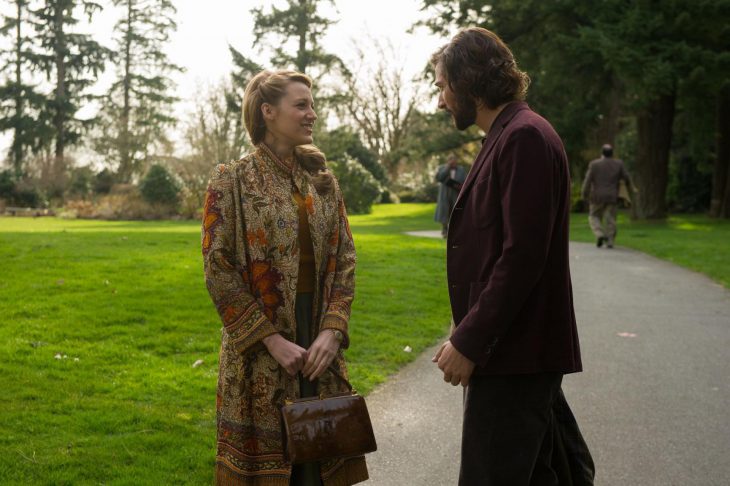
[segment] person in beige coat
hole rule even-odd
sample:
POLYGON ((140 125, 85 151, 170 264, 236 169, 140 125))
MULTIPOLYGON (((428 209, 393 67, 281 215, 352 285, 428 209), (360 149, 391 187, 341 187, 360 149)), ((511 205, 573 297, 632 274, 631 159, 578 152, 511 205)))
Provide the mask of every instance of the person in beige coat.
POLYGON ((613 147, 606 143, 602 148, 602 157, 590 162, 582 187, 582 197, 589 202, 589 223, 592 230, 597 239, 597 246, 601 247, 605 243, 608 248, 613 248, 615 238, 617 231, 616 220, 617 206, 621 181, 624 181, 630 193, 635 191, 630 177, 622 160, 613 158, 613 147))

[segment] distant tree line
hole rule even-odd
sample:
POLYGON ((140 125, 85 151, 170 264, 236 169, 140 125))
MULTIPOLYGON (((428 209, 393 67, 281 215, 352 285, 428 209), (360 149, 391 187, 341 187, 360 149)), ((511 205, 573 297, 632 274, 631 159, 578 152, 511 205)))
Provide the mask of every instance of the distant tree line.
MULTIPOLYGON (((171 115, 177 99, 171 75, 183 71, 166 56, 165 47, 177 27, 172 0, 14 0, 1 12, 0 34, 9 48, 0 52, 0 130, 12 136, 4 171, 0 172, 0 197, 29 205, 61 205, 69 199, 93 199, 108 193, 131 194, 149 200, 154 188, 190 216, 202 205, 202 196, 212 166, 237 158, 250 149, 241 118, 242 93, 247 81, 264 67, 295 69, 314 77, 318 116, 315 138, 343 182, 348 205, 366 213, 373 201, 428 200, 434 198, 433 169, 452 152, 468 162, 478 148, 480 134, 475 130, 456 132, 447 113, 436 113, 425 102, 433 92, 425 58, 423 77, 408 79, 401 69, 403 55, 382 39, 362 40, 360 58, 346 62, 324 49, 320 41, 334 23, 335 0, 288 0, 277 7, 251 9, 255 40, 253 46, 228 46, 234 67, 229 78, 200 90, 191 113, 181 121, 171 115), (111 46, 103 46, 80 28, 80 19, 90 20, 104 8, 113 8, 118 15, 111 46), (92 95, 92 88, 104 70, 113 71, 112 86, 102 95, 92 95), (378 52, 379 64, 367 64, 366 53, 378 52), (81 107, 96 106, 94 114, 81 118, 81 107)), ((536 0, 422 0, 422 9, 429 13, 425 26, 447 38, 462 26, 479 25, 495 31, 511 45, 522 67, 533 78, 528 102, 554 124, 566 143, 576 186, 601 143, 612 143, 630 167, 640 191, 632 210, 637 218, 663 218, 668 210, 707 211, 717 217, 730 217, 730 0, 629 1, 625 0, 544 2, 536 0)))
POLYGON ((639 190, 633 214, 641 218, 664 218, 668 210, 709 210, 713 216, 730 218, 730 1, 726 0, 603 0, 599 2, 588 0, 539 1, 533 0, 422 0, 422 8, 431 14, 425 24, 435 32, 451 34, 459 27, 477 25, 495 31, 511 46, 521 66, 533 79, 527 101, 554 124, 563 138, 572 163, 574 178, 579 179, 602 143, 612 143, 629 163, 639 190))

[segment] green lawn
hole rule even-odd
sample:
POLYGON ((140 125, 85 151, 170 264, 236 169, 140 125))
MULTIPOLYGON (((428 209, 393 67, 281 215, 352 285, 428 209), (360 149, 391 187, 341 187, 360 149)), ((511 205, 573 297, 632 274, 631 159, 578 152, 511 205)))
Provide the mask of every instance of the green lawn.
MULTIPOLYGON (((197 222, 110 222, 49 219, 1 218, 0 223, 0 473, 0 484, 62 485, 67 484, 208 484, 212 483, 215 431, 215 390, 220 324, 204 288, 199 247, 199 227, 197 222), (201 358, 204 364, 194 369, 192 364, 201 358)), ((376 206, 373 215, 350 217, 358 251, 357 290, 351 325, 352 348, 347 354, 354 386, 365 393, 442 336, 447 329, 449 314, 444 271, 445 246, 443 240, 403 236, 402 231, 440 228, 432 221, 433 205, 402 205, 376 206), (411 354, 403 352, 405 345, 414 348, 411 354)), ((618 242, 706 273, 726 286, 730 285, 730 222, 715 222, 700 216, 676 216, 661 224, 630 223, 622 214, 618 242)), ((574 215, 571 231, 577 241, 593 241, 584 215, 574 215)))
MULTIPOLYGON (((703 215, 675 215, 662 222, 632 222, 626 213, 620 212, 618 220, 618 232, 616 244, 638 250, 705 274, 730 289, 730 221, 712 219, 703 215)), ((595 238, 588 227, 587 214, 573 214, 571 222, 571 239, 576 241, 595 242, 595 238)))
MULTIPOLYGON (((215 390, 220 324, 203 284, 198 222, 112 222, 48 219, 0 218, 0 443, 0 484, 211 484, 215 441, 215 390), (195 369, 191 366, 198 358, 205 362, 195 369)), ((351 217, 358 253, 357 290, 351 325, 352 348, 347 355, 355 387, 364 393, 445 334, 449 314, 444 272, 444 241, 402 236, 402 230, 432 228, 433 205, 377 206, 373 215, 351 217), (402 350, 407 345, 414 349, 410 355, 402 350)))

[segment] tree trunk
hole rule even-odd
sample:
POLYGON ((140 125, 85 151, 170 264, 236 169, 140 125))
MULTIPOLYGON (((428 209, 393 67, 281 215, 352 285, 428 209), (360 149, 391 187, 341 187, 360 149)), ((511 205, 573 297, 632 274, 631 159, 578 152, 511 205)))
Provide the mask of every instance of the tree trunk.
POLYGON ((666 217, 666 193, 668 181, 669 154, 672 136, 672 128, 675 110, 675 93, 663 95, 651 101, 637 116, 638 145, 634 180, 639 191, 636 203, 633 207, 633 217, 643 219, 661 219, 666 217))
POLYGON ((730 84, 723 86, 719 93, 717 108, 716 157, 713 174, 713 187, 710 211, 710 215, 714 217, 730 218, 730 84))
POLYGON ((119 147, 120 164, 118 175, 121 182, 130 182, 133 173, 130 145, 130 117, 131 107, 130 102, 131 80, 131 54, 132 32, 133 0, 127 0, 127 30, 125 34, 124 69, 123 88, 123 101, 121 121, 119 147))
POLYGON ((297 69, 302 73, 306 73, 307 64, 306 39, 308 27, 307 6, 308 0, 299 0, 299 9, 297 19, 297 23, 299 46, 297 54, 297 69))
POLYGON ((65 83, 66 66, 65 65, 65 53, 64 12, 64 7, 60 2, 56 2, 54 21, 54 28, 56 40, 55 47, 55 61, 56 73, 55 102, 54 125, 56 132, 55 159, 56 165, 59 166, 63 164, 66 138, 65 129, 66 90, 65 83))
POLYGON ((23 116, 23 97, 21 81, 23 38, 21 34, 21 25, 23 0, 16 0, 17 18, 16 28, 15 61, 15 107, 14 136, 12 144, 12 158, 13 166, 16 178, 20 178, 23 173, 23 149, 25 136, 21 123, 23 116))

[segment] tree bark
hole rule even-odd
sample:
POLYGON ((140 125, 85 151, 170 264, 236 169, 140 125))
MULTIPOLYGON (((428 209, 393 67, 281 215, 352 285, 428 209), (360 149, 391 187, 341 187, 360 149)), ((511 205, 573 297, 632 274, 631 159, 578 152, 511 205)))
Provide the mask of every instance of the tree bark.
POLYGON ((24 134, 21 125, 23 117, 23 95, 21 81, 23 38, 21 34, 21 27, 23 0, 16 0, 17 21, 16 25, 15 64, 15 111, 14 134, 12 145, 12 156, 13 166, 16 178, 20 178, 23 173, 23 156, 24 134))
POLYGON ((672 137, 672 128, 675 111, 675 93, 654 98, 637 116, 638 145, 637 152, 635 174, 634 180, 639 191, 636 203, 633 207, 633 217, 643 219, 662 219, 666 217, 666 194, 668 178, 669 155, 672 137))
POLYGON ((299 0, 299 9, 297 19, 298 39, 299 43, 297 55, 297 69, 302 73, 306 73, 307 64, 306 39, 308 27, 307 9, 308 5, 307 4, 309 0, 299 0))
POLYGON ((716 125, 717 129, 716 136, 716 157, 713 174, 713 187, 710 211, 710 215, 714 217, 726 218, 730 218, 730 84, 723 87, 720 91, 718 97, 716 125))
POLYGON ((65 81, 66 68, 65 63, 65 52, 66 48, 65 44, 64 21, 64 7, 60 2, 56 2, 54 20, 54 29, 56 38, 55 49, 56 82, 55 93, 55 102, 54 125, 56 132, 55 159, 56 166, 59 167, 63 164, 66 138, 65 129, 66 90, 65 81))
POLYGON ((120 164, 118 175, 121 182, 129 182, 132 176, 132 160, 130 146, 130 128, 129 130, 131 108, 130 103, 131 79, 131 55, 132 33, 133 0, 127 0, 127 30, 125 34, 124 67, 123 90, 123 101, 121 121, 121 128, 119 149, 120 151, 120 164))

